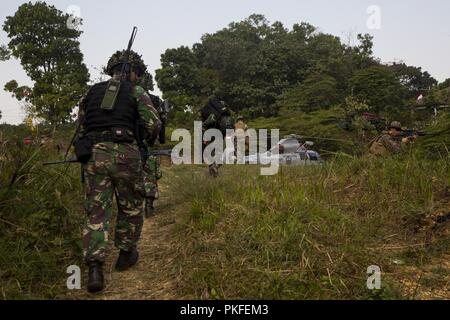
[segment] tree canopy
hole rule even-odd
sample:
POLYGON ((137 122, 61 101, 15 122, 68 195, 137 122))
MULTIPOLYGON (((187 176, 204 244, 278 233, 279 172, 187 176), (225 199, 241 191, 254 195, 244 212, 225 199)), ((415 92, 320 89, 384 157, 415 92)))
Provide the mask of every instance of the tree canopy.
POLYGON ((2 29, 7 33, 9 40, 8 47, 13 57, 17 58, 28 76, 34 83, 33 87, 21 86, 14 80, 7 83, 4 89, 10 92, 19 100, 25 100, 29 105, 27 112, 34 116, 45 120, 54 125, 71 121, 71 112, 86 89, 89 76, 87 68, 83 62, 83 56, 80 50, 78 41, 81 31, 68 28, 67 23, 69 16, 52 6, 48 5, 44 2, 29 2, 20 6, 13 17, 8 15, 2 29))
POLYGON ((10 53, 9 51, 5 45, 0 45, 0 61, 5 61, 9 59, 10 57, 10 53))
POLYGON ((203 105, 210 95, 214 95, 227 102, 232 109, 249 117, 270 116, 277 114, 281 108, 285 108, 307 112, 330 108, 345 103, 347 97, 352 97, 368 105, 369 111, 378 112, 400 110, 406 106, 409 100, 416 98, 418 93, 435 86, 437 82, 428 72, 424 72, 419 68, 400 63, 388 66, 382 63, 373 56, 373 37, 367 34, 357 34, 357 44, 353 46, 344 44, 339 37, 321 32, 316 27, 304 22, 294 25, 290 30, 280 22, 270 23, 263 15, 252 15, 243 21, 231 23, 225 28, 213 34, 205 34, 199 43, 194 44, 191 48, 185 46, 169 49, 161 56, 161 68, 156 71, 156 80, 165 97, 171 100, 175 106, 182 109, 189 106, 195 109, 203 105))

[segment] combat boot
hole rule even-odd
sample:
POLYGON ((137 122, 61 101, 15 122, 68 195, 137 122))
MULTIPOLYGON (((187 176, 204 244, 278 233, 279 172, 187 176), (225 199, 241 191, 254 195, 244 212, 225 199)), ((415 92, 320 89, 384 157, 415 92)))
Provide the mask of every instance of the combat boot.
POLYGON ((115 268, 119 272, 128 270, 130 268, 135 265, 138 261, 139 257, 139 253, 135 247, 131 251, 127 251, 121 250, 120 251, 119 257, 116 263, 115 268))
POLYGON ((154 200, 153 198, 147 198, 145 201, 145 218, 147 218, 147 219, 154 216, 155 215, 154 200))
POLYGON ((99 292, 103 290, 104 288, 104 278, 103 273, 102 264, 98 262, 93 262, 89 263, 89 272, 87 288, 88 288, 88 292, 93 293, 99 292))
POLYGON ((209 173, 212 177, 217 178, 219 175, 219 168, 217 164, 215 163, 209 166, 209 173))

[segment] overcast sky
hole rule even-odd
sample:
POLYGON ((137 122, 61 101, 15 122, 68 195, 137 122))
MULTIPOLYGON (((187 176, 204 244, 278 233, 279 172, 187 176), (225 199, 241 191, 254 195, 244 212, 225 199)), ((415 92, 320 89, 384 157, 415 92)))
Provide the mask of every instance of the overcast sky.
MULTIPOLYGON (((130 0, 126 1, 86 0, 50 0, 46 3, 52 4, 62 11, 66 11, 70 8, 79 8, 83 22, 82 28, 84 32, 80 39, 82 52, 93 79, 100 75, 96 69, 100 68, 114 51, 125 48, 133 26, 138 26, 139 30, 134 47, 143 57, 152 72, 160 66, 160 56, 166 49, 185 45, 190 46, 199 40, 204 33, 212 33, 223 28, 233 21, 239 21, 254 13, 264 14, 270 22, 281 21, 286 27, 291 28, 293 24, 305 21, 317 26, 321 31, 339 36, 346 42, 350 34, 369 33, 374 36, 374 54, 384 62, 401 61, 411 65, 420 66, 441 82, 450 76, 450 0, 429 0, 425 1, 411 0, 313 0, 193 0, 189 1, 173 0, 130 0), (378 30, 377 12, 367 9, 374 5, 380 9, 381 18, 378 30)), ((11 60, 7 62, 0 62, 0 109, 4 115, 0 121, 15 124, 20 123, 24 117, 20 104, 8 93, 3 90, 4 83, 16 78, 20 85, 31 84, 17 60, 11 60)), ((26 1, 2 0, 0 19, 2 26, 6 16, 13 15, 19 6, 26 1)), ((0 31, 0 43, 7 44, 6 33, 0 31)))

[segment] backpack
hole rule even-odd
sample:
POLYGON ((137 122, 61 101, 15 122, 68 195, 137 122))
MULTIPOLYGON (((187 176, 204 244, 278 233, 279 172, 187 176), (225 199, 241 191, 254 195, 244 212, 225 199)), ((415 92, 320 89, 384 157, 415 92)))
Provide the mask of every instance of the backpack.
POLYGON ((227 114, 227 112, 229 113, 228 109, 217 99, 213 98, 208 101, 208 103, 200 110, 202 119, 204 121, 209 118, 210 115, 213 114, 215 115, 216 119, 220 119, 223 116, 227 114))
POLYGON ((381 135, 370 142, 369 146, 369 150, 370 154, 377 156, 387 156, 389 153, 385 146, 380 141, 381 135))

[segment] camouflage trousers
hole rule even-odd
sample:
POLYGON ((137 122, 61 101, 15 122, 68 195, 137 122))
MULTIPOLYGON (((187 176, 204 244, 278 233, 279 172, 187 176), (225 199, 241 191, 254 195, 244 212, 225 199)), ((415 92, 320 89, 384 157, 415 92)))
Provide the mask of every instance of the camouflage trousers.
MULTIPOLYGON (((208 171, 210 176, 215 177, 215 178, 219 176, 219 168, 223 165, 218 164, 215 162, 213 163, 208 165, 208 171)), ((203 144, 203 147, 202 152, 204 152, 205 148, 212 142, 207 142, 203 144)), ((212 156, 216 155, 215 154, 213 151, 212 156)))
POLYGON ((140 238, 143 222, 144 193, 142 164, 139 150, 133 144, 116 144, 107 142, 96 145, 93 151, 93 157, 83 168, 85 183, 85 207, 88 217, 83 234, 83 250, 86 263, 93 261, 104 262, 112 216, 112 198, 116 197, 118 211, 115 228, 115 246, 120 249, 128 251, 136 246, 140 238))
POLYGON ((144 166, 144 178, 145 198, 159 199, 158 180, 162 179, 162 174, 159 161, 157 157, 149 157, 147 161, 144 166))
POLYGON ((215 162, 214 163, 208 166, 209 172, 209 174, 213 177, 218 177, 219 175, 219 168, 222 166, 220 165, 215 162))

